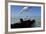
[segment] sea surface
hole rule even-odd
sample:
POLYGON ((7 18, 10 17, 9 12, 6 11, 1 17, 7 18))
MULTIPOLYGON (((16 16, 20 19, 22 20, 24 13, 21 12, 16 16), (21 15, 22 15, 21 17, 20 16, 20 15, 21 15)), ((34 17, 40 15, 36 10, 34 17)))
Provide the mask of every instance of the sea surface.
POLYGON ((12 17, 11 20, 11 24, 18 23, 20 22, 20 18, 23 18, 23 20, 29 20, 27 19, 33 20, 34 19, 36 21, 34 25, 34 27, 40 27, 41 25, 41 16, 34 16, 30 17, 32 16, 28 17, 24 16, 26 17, 22 16, 19 16, 21 17, 12 17))

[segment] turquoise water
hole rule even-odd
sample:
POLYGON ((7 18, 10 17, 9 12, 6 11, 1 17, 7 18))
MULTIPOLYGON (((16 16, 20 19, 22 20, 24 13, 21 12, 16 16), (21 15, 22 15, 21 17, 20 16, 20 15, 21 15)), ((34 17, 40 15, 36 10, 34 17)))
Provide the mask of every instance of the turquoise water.
POLYGON ((32 19, 31 20, 35 19, 36 22, 35 22, 34 26, 36 27, 40 27, 41 25, 41 18, 42 17, 38 16, 26 17, 22 16, 24 17, 20 16, 22 17, 12 17, 11 20, 11 24, 13 24, 21 21, 18 19, 23 18, 24 20, 28 19, 32 19))

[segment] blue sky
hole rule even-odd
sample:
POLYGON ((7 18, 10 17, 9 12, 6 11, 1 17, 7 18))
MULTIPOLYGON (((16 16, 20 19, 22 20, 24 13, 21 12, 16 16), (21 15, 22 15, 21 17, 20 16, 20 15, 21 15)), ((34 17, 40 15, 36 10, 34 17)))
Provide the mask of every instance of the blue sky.
POLYGON ((12 17, 15 17, 15 16, 40 16, 41 15, 41 7, 37 7, 37 6, 18 6, 18 5, 11 5, 11 15, 12 17), (23 10, 24 7, 28 7, 26 10, 23 10), (22 10, 22 12, 20 12, 22 10), (20 12, 20 13, 19 12, 20 12), (18 14, 19 13, 19 14, 18 14))

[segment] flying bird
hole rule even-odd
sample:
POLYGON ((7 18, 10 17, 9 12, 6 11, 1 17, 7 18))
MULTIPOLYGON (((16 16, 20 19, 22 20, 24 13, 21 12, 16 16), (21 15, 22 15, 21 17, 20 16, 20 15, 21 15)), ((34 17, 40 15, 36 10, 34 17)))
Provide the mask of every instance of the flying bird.
POLYGON ((26 14, 31 12, 31 8, 33 7, 25 6, 27 7, 24 7, 19 11, 15 14, 19 15, 26 14))

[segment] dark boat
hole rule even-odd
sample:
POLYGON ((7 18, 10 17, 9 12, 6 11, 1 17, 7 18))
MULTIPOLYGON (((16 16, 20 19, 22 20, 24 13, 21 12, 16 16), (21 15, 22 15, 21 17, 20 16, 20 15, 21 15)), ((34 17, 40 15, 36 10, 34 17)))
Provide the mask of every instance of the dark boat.
POLYGON ((35 20, 28 20, 24 21, 23 19, 20 19, 20 23, 17 23, 11 24, 11 28, 26 28, 33 27, 35 22, 35 20))

